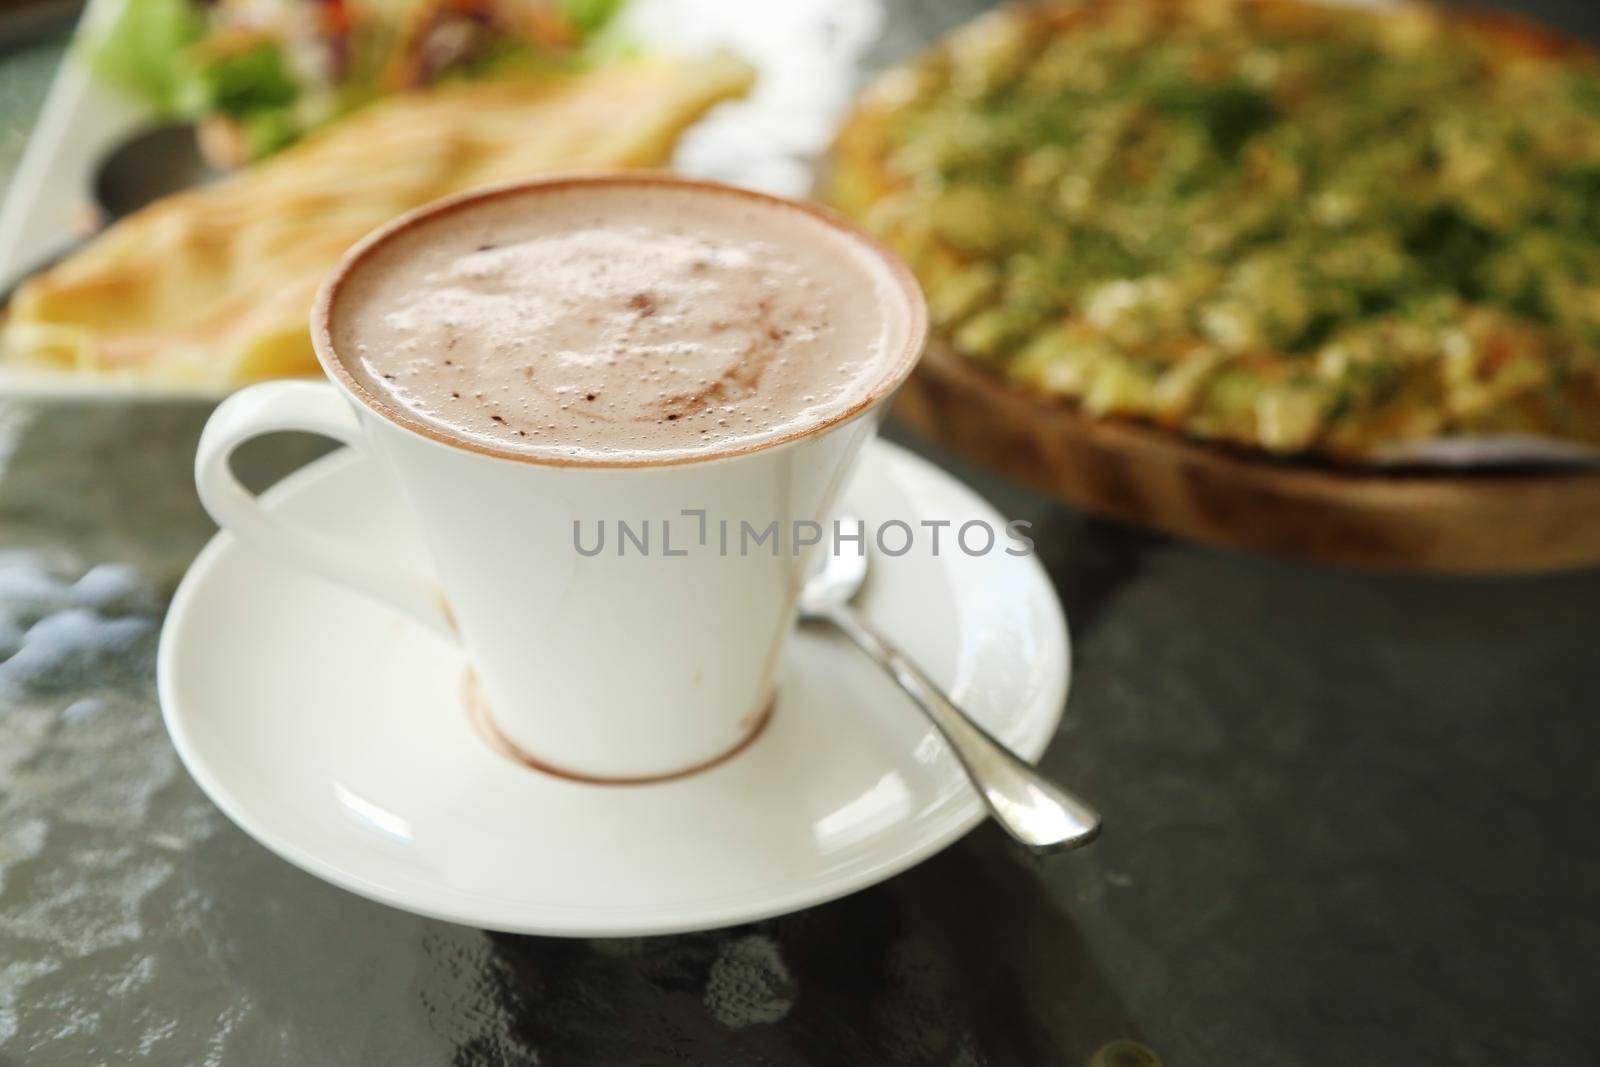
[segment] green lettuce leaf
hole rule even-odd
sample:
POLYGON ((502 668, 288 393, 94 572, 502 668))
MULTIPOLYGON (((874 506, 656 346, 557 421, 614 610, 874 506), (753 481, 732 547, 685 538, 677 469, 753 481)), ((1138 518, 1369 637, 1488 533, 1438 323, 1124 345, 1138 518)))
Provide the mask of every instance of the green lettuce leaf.
POLYGON ((561 0, 560 9, 563 17, 582 35, 589 34, 607 25, 627 0, 561 0))
POLYGON ((133 94, 163 112, 175 112, 196 71, 186 57, 188 47, 203 36, 205 25, 202 11, 188 0, 126 0, 118 14, 100 35, 88 42, 87 61, 99 76, 133 94))

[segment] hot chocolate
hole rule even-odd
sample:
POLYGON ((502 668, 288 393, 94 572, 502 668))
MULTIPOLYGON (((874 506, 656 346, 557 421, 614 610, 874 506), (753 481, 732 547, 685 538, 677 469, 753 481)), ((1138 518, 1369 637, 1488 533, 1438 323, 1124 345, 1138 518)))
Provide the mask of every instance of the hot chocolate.
POLYGON ((467 445, 544 461, 583 464, 652 464, 715 458, 799 436, 859 410, 900 379, 909 359, 906 285, 861 238, 803 207, 723 188, 645 179, 526 186, 436 212, 391 234, 363 255, 332 293, 328 321, 332 352, 381 406, 467 445))

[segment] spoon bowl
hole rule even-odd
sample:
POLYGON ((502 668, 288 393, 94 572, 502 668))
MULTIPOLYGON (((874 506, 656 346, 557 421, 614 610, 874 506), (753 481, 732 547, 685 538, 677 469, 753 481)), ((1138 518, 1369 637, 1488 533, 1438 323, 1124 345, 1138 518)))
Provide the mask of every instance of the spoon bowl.
POLYGON ((139 210, 160 198, 213 180, 219 174, 202 158, 195 126, 188 124, 169 124, 142 131, 122 142, 104 156, 96 169, 93 196, 108 222, 114 221, 139 210))

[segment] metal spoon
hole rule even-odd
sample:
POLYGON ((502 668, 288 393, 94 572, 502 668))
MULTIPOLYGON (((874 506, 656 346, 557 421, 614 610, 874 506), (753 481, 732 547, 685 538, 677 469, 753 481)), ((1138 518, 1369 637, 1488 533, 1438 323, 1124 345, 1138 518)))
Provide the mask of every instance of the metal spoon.
MULTIPOLYGON (((900 652, 849 606, 867 576, 868 560, 864 550, 858 554, 840 553, 826 557, 821 567, 808 578, 800 594, 799 607, 802 620, 830 622, 887 671, 916 703, 942 735, 984 800, 992 816, 1020 843, 1039 851, 1062 851, 1086 845, 1098 835, 1101 819, 1093 807, 1050 780, 1005 747, 949 699, 919 667, 900 652)), ((855 519, 840 518, 841 525, 857 526, 855 519)))

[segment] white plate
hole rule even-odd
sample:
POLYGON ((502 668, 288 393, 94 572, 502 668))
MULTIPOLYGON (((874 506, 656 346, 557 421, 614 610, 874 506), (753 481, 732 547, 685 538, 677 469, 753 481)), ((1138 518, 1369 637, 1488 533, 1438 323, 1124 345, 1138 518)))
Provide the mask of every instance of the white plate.
MULTIPOLYGON (((458 652, 381 607, 247 552, 222 533, 202 552, 174 597, 162 636, 158 670, 161 704, 174 743, 193 777, 225 813, 261 843, 307 871, 363 896, 420 914, 502 931, 577 936, 661 934, 740 923, 821 903, 882 880, 924 859, 974 826, 984 813, 953 758, 906 698, 840 637, 802 628, 786 653, 775 717, 755 743, 725 764, 686 779, 646 786, 597 786, 546 776, 503 758, 476 735, 459 701, 463 669, 458 652)), ((862 607, 999 737, 1029 759, 1039 756, 1056 730, 1066 693, 1069 655, 1065 620, 1045 573, 1034 558, 932 551, 924 537, 909 554, 876 558, 862 607)), ((367 538, 384 559, 420 559, 403 504, 368 461, 341 452, 297 473, 267 495, 272 505, 299 521, 367 538)), ((1003 519, 949 474, 882 442, 867 453, 845 507, 869 520, 984 519, 1002 529, 1003 519)), ((617 649, 618 669, 627 669, 627 649, 617 649)))

